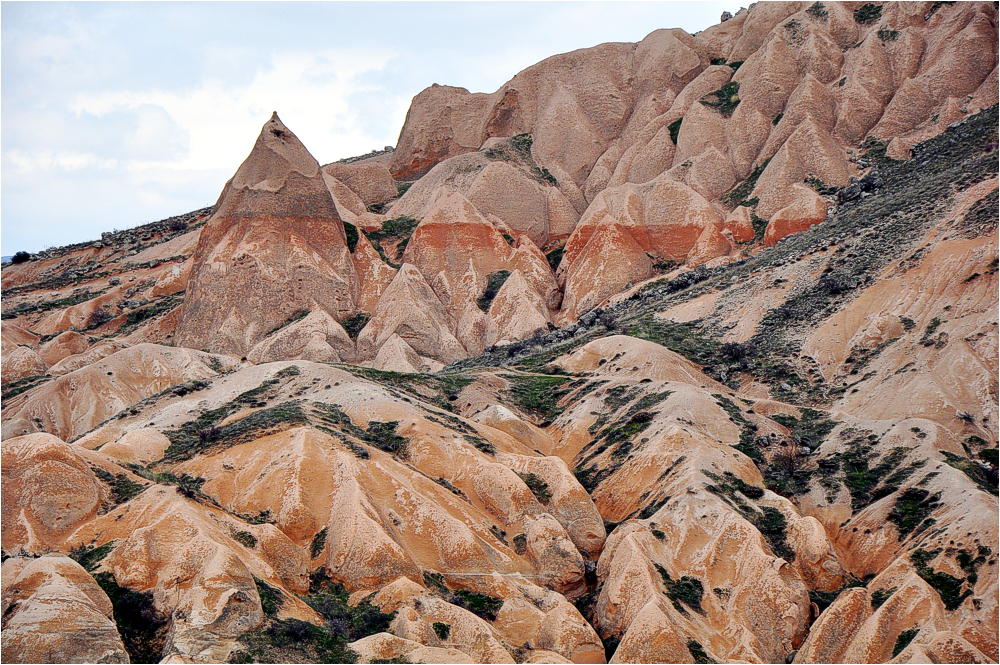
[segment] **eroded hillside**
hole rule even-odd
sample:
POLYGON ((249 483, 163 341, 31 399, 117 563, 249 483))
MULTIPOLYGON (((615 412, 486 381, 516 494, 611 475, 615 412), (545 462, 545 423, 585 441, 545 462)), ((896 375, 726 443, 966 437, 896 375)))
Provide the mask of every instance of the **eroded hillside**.
POLYGON ((816 3, 760 3, 697 35, 662 29, 637 44, 607 44, 549 59, 520 73, 492 96, 437 85, 415 97, 395 151, 322 166, 275 114, 214 207, 35 256, 3 269, 2 545, 3 661, 198 662, 997 662, 998 658, 998 202, 997 11, 993 3, 816 3))

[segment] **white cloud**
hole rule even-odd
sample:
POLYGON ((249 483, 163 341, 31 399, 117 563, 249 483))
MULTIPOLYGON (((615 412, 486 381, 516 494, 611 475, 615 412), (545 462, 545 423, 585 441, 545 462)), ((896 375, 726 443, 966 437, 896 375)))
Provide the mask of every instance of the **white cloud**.
POLYGON ((19 149, 13 149, 6 152, 5 155, 18 173, 26 173, 51 170, 74 171, 86 168, 109 169, 115 169, 118 165, 117 160, 103 158, 93 153, 84 153, 72 151, 61 151, 43 150, 30 153, 19 149))
MULTIPOLYGON (((190 90, 117 91, 80 96, 71 107, 76 112, 101 116, 117 111, 153 107, 162 112, 186 134, 188 146, 175 159, 138 162, 135 168, 206 169, 222 168, 234 171, 248 154, 253 140, 274 110, 319 160, 367 152, 378 140, 361 130, 358 109, 352 107, 349 97, 357 93, 379 91, 379 87, 365 81, 365 74, 382 70, 396 54, 386 51, 323 52, 274 55, 268 68, 257 72, 249 85, 235 85, 211 79, 190 90)), ((147 113, 148 119, 140 125, 139 134, 166 130, 165 123, 153 113, 147 113)), ((404 106, 409 102, 396 100, 396 107, 404 106)), ((134 139, 142 143, 141 135, 134 139)))

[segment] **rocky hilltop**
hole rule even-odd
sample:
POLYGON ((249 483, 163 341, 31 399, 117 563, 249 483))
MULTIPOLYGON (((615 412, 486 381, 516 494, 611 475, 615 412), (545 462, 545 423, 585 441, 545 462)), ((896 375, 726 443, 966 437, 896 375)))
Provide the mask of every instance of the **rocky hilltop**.
POLYGON ((213 207, 25 258, 2 270, 2 659, 6 662, 998 662, 998 648, 998 223, 998 15, 995 3, 759 3, 696 35, 659 29, 637 44, 607 44, 550 58, 521 72, 491 95, 436 84, 414 98, 396 148, 322 166, 275 114, 213 207))

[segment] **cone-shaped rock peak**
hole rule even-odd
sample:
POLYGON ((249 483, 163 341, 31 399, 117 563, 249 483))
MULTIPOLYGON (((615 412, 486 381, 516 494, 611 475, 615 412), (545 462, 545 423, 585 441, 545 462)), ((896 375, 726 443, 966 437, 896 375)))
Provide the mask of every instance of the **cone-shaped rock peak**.
POLYGON ((341 219, 322 177, 318 162, 275 114, 264 125, 252 151, 223 190, 214 213, 199 239, 178 333, 178 342, 186 346, 242 355, 270 331, 282 325, 296 312, 321 308, 340 321, 354 312, 358 286, 341 219))

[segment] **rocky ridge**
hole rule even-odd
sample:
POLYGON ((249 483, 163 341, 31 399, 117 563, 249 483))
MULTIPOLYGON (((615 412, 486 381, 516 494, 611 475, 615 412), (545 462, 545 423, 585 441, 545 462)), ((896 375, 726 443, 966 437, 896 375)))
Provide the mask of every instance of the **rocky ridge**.
POLYGON ((610 44, 550 59, 521 73, 492 96, 437 86, 416 97, 395 151, 321 167, 275 115, 214 208, 3 267, 3 660, 237 662, 405 659, 414 662, 997 662, 997 201, 996 10, 990 3, 928 4, 759 3, 697 36, 659 30, 637 45, 610 44), (71 639, 59 629, 69 616, 80 626, 71 639))

